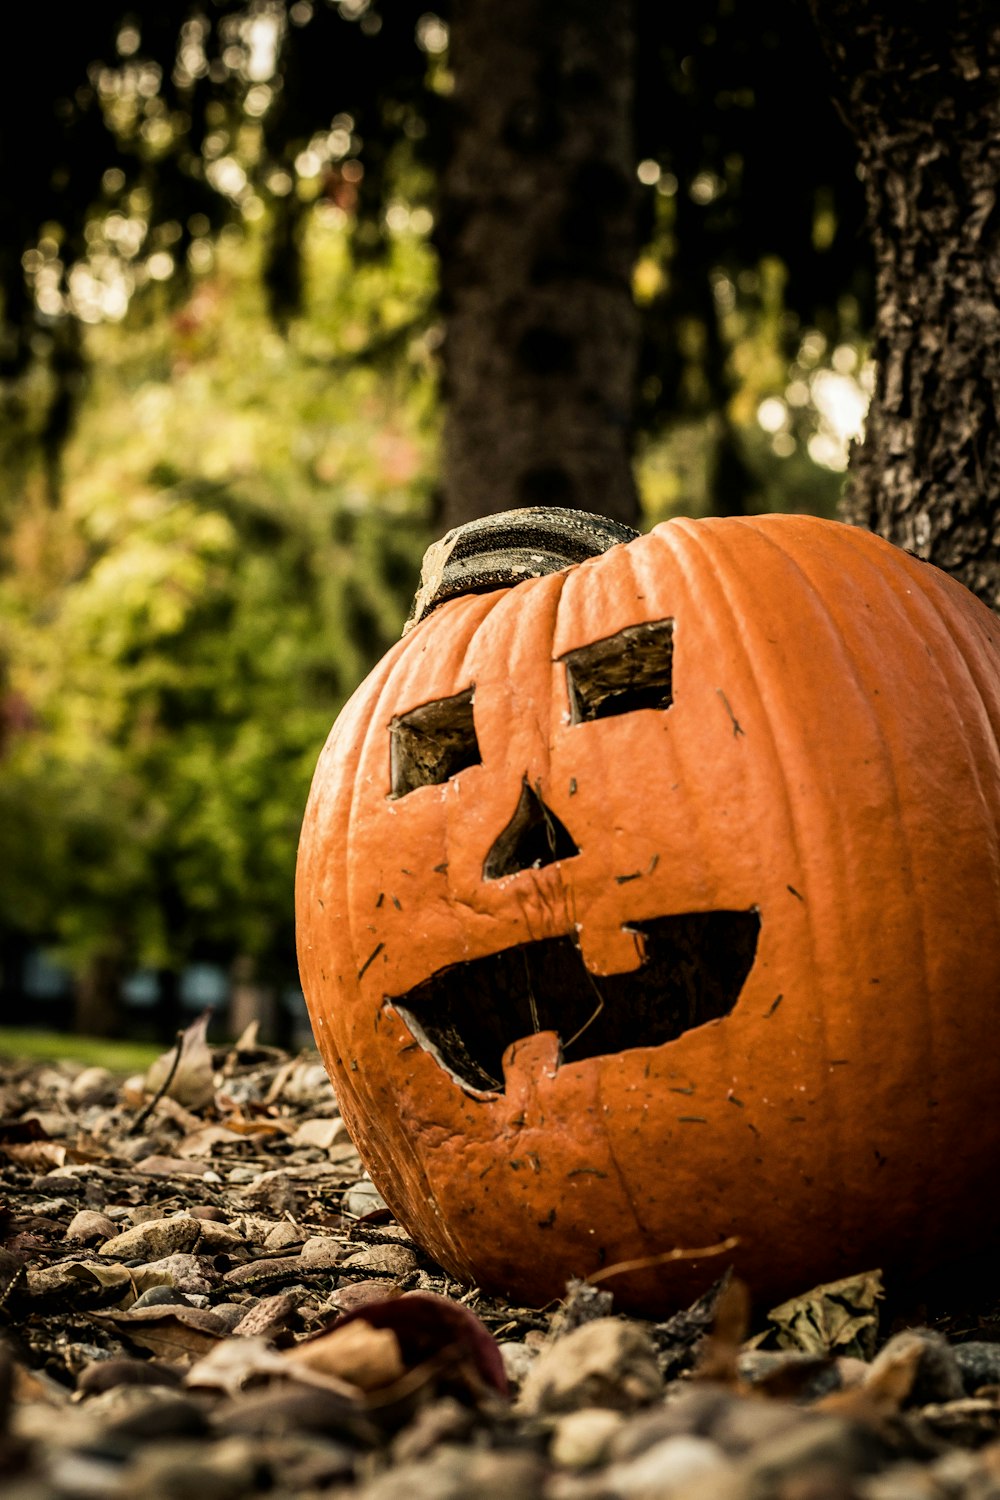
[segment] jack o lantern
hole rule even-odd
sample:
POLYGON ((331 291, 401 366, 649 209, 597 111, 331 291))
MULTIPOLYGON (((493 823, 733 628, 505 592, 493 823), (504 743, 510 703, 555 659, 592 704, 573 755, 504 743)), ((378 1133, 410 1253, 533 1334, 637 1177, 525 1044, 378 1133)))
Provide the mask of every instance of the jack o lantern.
POLYGON ((315 1033, 359 1152, 397 1217, 451 1274, 533 1304, 561 1294, 567 1277, 606 1272, 620 1304, 656 1313, 703 1289, 730 1259, 760 1297, 774 1297, 869 1266, 917 1274, 999 1236, 1000 1201, 990 1187, 1000 1144, 1000 1053, 995 1036, 1000 977, 1000 627, 988 610, 952 579, 863 531, 805 516, 673 520, 625 544, 609 523, 575 516, 564 524, 587 531, 575 554, 532 538, 530 513, 520 565, 463 557, 451 533, 423 599, 424 616, 372 673, 340 715, 319 762, 303 826, 296 887, 300 969, 315 1033), (727 1256, 691 1253, 735 1238, 727 1256))

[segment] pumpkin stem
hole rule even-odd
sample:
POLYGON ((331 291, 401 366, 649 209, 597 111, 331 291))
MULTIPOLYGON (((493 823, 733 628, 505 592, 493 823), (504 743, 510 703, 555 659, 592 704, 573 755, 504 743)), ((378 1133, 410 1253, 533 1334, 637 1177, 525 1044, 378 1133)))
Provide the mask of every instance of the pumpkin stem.
POLYGON ((640 533, 623 524, 599 515, 563 508, 541 506, 525 508, 486 516, 454 528, 427 549, 422 563, 421 580, 404 635, 436 607, 459 595, 489 592, 567 568, 636 538, 640 533))

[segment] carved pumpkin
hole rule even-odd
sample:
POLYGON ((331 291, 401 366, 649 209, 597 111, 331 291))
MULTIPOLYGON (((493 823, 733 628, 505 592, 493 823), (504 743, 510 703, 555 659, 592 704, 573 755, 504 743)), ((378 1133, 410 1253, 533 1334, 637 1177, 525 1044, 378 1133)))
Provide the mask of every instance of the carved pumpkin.
POLYGON ((657 1256, 661 1260, 608 1278, 621 1304, 656 1311, 704 1288, 731 1258, 762 1299, 871 1266, 917 1273, 998 1234, 999 1200, 992 1186, 1000 1140, 997 998, 1000 993, 1000 683, 997 621, 970 593, 941 573, 862 531, 808 517, 677 520, 572 567, 437 606, 383 660, 340 715, 318 765, 302 833, 297 888, 300 965, 315 1032, 358 1149, 399 1220, 455 1276, 536 1304, 560 1294, 567 1278, 657 1256), (727 1256, 663 1259, 667 1251, 711 1246, 733 1235, 740 1243, 727 1256))

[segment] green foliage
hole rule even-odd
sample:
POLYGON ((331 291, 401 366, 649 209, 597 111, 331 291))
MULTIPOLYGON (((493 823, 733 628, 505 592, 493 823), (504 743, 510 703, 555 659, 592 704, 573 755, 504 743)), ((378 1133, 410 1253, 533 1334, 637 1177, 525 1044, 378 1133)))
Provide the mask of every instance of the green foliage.
POLYGON ((352 272, 341 227, 315 222, 307 247, 308 314, 284 341, 270 327, 259 298, 259 252, 223 243, 216 269, 178 310, 141 308, 123 326, 99 325, 90 336, 96 373, 78 431, 66 452, 64 502, 59 511, 26 497, 8 540, 15 567, 0 583, 0 605, 10 701, 23 705, 21 729, 10 736, 0 778, 0 911, 19 928, 54 934, 67 958, 79 967, 99 955, 157 966, 176 966, 192 955, 245 953, 286 972, 292 961, 291 894, 297 832, 316 754, 342 701, 400 631, 425 538, 435 420, 426 347, 414 336, 381 371, 344 359, 345 346, 395 334, 425 306, 432 282, 429 252, 417 235, 399 235, 386 261, 352 272))
MULTIPOLYGON (((447 18, 408 4, 257 7, 221 0, 196 23, 185 6, 141 7, 125 25, 113 3, 76 14, 52 43, 53 122, 29 137, 0 193, 10 231, 0 238, 7 338, 0 351, 5 534, 0 582, 0 926, 53 939, 77 969, 97 961, 178 967, 189 958, 246 956, 286 977, 292 964, 291 899, 296 836, 315 757, 342 702, 400 629, 432 518, 437 424, 435 274, 429 243, 433 174, 447 145, 447 18), (253 21, 266 10, 281 45, 267 66, 254 64, 253 21)), ((810 184, 794 191, 787 133, 809 121, 820 87, 815 58, 803 49, 787 71, 786 0, 716 0, 687 14, 640 7, 637 138, 647 246, 634 275, 645 334, 640 380, 639 482, 650 523, 679 512, 709 514, 725 498, 753 509, 833 510, 858 383, 865 279, 857 248, 858 196, 848 141, 813 131, 810 184)), ((0 122, 13 136, 18 114, 9 98, 0 122)))
MULTIPOLYGON (((450 0, 427 10, 422 1, 224 0, 192 10, 187 0, 125 6, 116 0, 71 9, 55 29, 42 7, 24 11, 28 58, 46 63, 29 107, 16 89, 0 97, 0 139, 8 169, 0 183, 0 406, 7 418, 0 448, 6 471, 37 443, 50 454, 50 488, 58 487, 54 459, 70 425, 81 377, 77 322, 121 317, 130 298, 183 297, 190 275, 206 268, 218 234, 267 224, 264 274, 277 327, 300 308, 303 280, 299 251, 312 216, 333 206, 351 216, 354 251, 361 263, 390 247, 400 192, 426 216, 455 129, 449 66, 450 0)), ((619 25, 635 29, 635 137, 640 237, 649 241, 659 283, 641 301, 642 347, 636 416, 640 432, 658 435, 675 420, 723 413, 735 389, 725 339, 718 336, 720 277, 753 303, 763 264, 787 268, 777 346, 786 362, 804 331, 817 327, 834 344, 869 320, 872 280, 853 146, 829 103, 830 75, 800 0, 706 0, 691 7, 618 5, 619 25)), ((573 7, 553 7, 550 52, 572 54, 573 7)))

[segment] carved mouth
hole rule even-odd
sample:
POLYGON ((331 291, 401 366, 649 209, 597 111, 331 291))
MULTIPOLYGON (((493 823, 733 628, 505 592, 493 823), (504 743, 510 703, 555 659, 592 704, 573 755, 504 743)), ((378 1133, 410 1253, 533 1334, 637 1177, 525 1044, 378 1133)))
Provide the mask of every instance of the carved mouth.
POLYGON ((587 970, 574 937, 566 936, 524 943, 483 958, 446 967, 399 997, 386 997, 416 1039, 459 1084, 477 1091, 503 1092, 502 1056, 511 1043, 538 1031, 556 1031, 566 1063, 641 1047, 657 1047, 704 1023, 730 1014, 755 960, 760 924, 757 910, 681 914, 622 925, 634 938, 642 964, 629 972, 598 976, 587 970))

